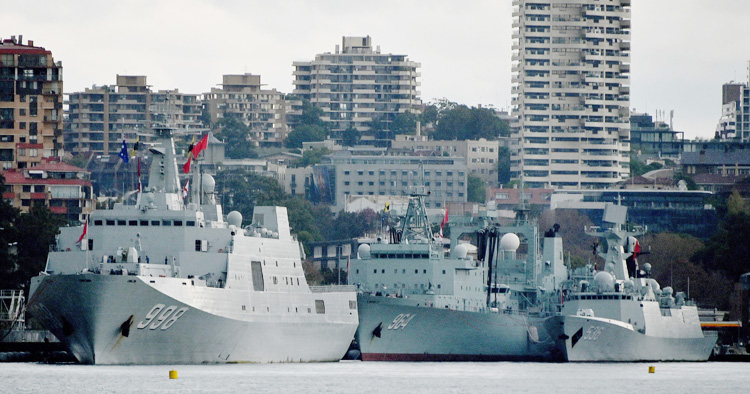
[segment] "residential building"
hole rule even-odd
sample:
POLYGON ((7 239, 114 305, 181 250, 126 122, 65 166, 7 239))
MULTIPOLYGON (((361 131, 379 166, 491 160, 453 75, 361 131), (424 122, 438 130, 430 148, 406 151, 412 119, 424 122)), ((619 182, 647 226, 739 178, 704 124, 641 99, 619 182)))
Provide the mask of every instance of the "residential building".
MULTIPOLYGON (((198 95, 181 93, 177 89, 152 91, 146 76, 116 75, 116 86, 94 86, 83 91, 68 94, 68 108, 66 114, 65 144, 68 151, 75 154, 87 152, 92 152, 99 155, 115 155, 120 151, 123 139, 130 145, 135 142, 137 132, 150 129, 155 122, 167 122, 179 129, 196 128, 199 124, 199 118, 201 114, 201 106, 198 95)), ((143 136, 142 141, 148 140, 143 136)))
POLYGON ((210 93, 204 93, 204 99, 210 115, 212 124, 228 116, 235 116, 250 128, 250 140, 257 146, 281 146, 289 131, 286 119, 287 112, 293 112, 292 102, 297 102, 297 106, 301 106, 301 101, 297 100, 287 103, 284 94, 274 89, 264 89, 259 75, 247 74, 239 75, 224 75, 221 88, 212 88, 210 93))
POLYGON ((397 114, 407 112, 417 114, 421 112, 421 102, 418 91, 419 63, 409 60, 406 55, 382 53, 378 47, 373 49, 370 37, 343 37, 341 48, 337 45, 334 53, 317 54, 314 61, 298 61, 293 63, 295 76, 293 95, 308 101, 323 110, 322 119, 330 123, 331 131, 340 133, 350 127, 355 128, 361 132, 369 131, 372 120, 380 121, 384 130, 390 130, 389 126, 397 114))
POLYGON ((22 213, 27 213, 36 202, 41 202, 50 209, 53 214, 59 215, 70 221, 77 222, 83 222, 86 216, 96 208, 92 190, 92 184, 89 178, 90 172, 83 169, 59 162, 43 162, 31 168, 19 169, 10 169, 1 173, 5 179, 5 190, 3 190, 3 198, 9 200, 13 206, 20 209, 22 213))
POLYGON ((0 39, 0 164, 3 169, 24 169, 33 167, 41 163, 44 158, 61 157, 63 153, 63 112, 63 90, 62 63, 53 59, 52 52, 42 47, 35 46, 30 39, 25 45, 21 36, 11 36, 11 39, 0 39))
POLYGON ((513 114, 512 135, 521 142, 511 157, 511 170, 513 179, 522 179, 528 188, 608 188, 629 175, 629 117, 630 0, 601 1, 597 0, 514 0, 513 68, 513 114))
POLYGON ((540 212, 549 208, 551 196, 555 189, 534 189, 526 188, 522 189, 514 188, 488 188, 486 191, 486 200, 490 202, 496 209, 507 210, 513 210, 523 206, 529 209, 534 209, 540 212))
POLYGON ((323 157, 322 163, 313 167, 314 199, 335 205, 336 209, 341 210, 345 208, 346 196, 357 195, 407 195, 414 192, 425 190, 429 192, 425 200, 426 208, 443 208, 447 202, 467 202, 467 180, 468 168, 464 159, 460 157, 425 156, 361 155, 353 155, 351 151, 340 151, 323 157))
POLYGON ((416 153, 434 153, 435 155, 458 156, 463 157, 466 161, 469 173, 478 177, 488 184, 495 186, 498 180, 497 171, 499 143, 496 139, 489 141, 483 138, 476 140, 465 140, 461 141, 453 140, 428 140, 425 136, 415 135, 397 135, 391 146, 394 149, 404 149, 416 153))
POLYGON ((741 148, 731 149, 725 144, 726 149, 722 150, 710 149, 697 152, 684 152, 681 161, 682 170, 685 175, 692 176, 698 174, 741 175, 747 176, 750 175, 750 149, 741 148))
POLYGON ((630 139, 631 151, 641 154, 661 158, 667 158, 678 159, 683 151, 684 132, 674 131, 671 125, 659 120, 654 121, 652 115, 632 113, 630 116, 630 139))
POLYGON ((746 142, 750 141, 750 61, 747 64, 747 83, 741 83, 731 82, 723 85, 722 90, 722 114, 717 125, 716 134, 716 138, 727 140, 733 140, 741 142, 746 142))
POLYGON ((717 230, 718 218, 715 209, 710 205, 711 192, 703 191, 673 190, 565 190, 557 189, 551 197, 550 209, 573 209, 585 213, 595 225, 603 225, 602 218, 605 204, 609 203, 626 206, 628 210, 628 223, 647 226, 649 233, 669 232, 689 234, 704 239, 708 238, 717 230))

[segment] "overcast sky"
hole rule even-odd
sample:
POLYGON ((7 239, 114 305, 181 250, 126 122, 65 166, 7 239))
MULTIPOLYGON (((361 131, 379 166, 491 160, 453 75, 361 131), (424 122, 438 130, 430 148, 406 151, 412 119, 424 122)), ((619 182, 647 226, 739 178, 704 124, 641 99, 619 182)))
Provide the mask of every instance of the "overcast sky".
MULTIPOLYGON (((404 54, 421 64, 421 98, 426 101, 442 98, 469 105, 492 105, 502 110, 510 105, 512 11, 511 0, 375 0, 285 0, 126 0, 118 1, 4 0, 0 20, 0 38, 20 35, 51 51, 56 61, 63 61, 65 93, 80 91, 95 84, 115 84, 116 75, 146 75, 154 89, 175 89, 189 93, 202 93, 221 83, 222 74, 260 74, 262 83, 286 93, 292 92, 292 61, 311 61, 317 53, 332 52, 343 36, 371 36, 373 45, 380 46, 382 53, 404 54)), ((652 114, 674 110, 674 127, 690 137, 711 138, 721 112, 721 84, 731 81, 747 82, 747 63, 750 58, 750 0, 632 0, 631 109, 652 114)))

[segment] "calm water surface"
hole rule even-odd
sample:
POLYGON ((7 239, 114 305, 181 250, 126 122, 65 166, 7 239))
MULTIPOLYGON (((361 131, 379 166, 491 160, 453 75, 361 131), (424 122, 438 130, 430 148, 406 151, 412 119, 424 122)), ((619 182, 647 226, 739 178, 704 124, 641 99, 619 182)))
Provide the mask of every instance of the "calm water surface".
POLYGON ((110 366, 54 365, 27 363, 0 363, 0 393, 254 393, 259 392, 282 393, 553 393, 599 394, 628 393, 750 393, 750 363, 667 363, 593 364, 497 363, 381 363, 349 361, 337 363, 302 364, 179 365, 175 366, 110 366), (178 371, 178 380, 168 379, 170 369, 178 371), (649 375, 648 368, 652 364, 657 371, 649 375))

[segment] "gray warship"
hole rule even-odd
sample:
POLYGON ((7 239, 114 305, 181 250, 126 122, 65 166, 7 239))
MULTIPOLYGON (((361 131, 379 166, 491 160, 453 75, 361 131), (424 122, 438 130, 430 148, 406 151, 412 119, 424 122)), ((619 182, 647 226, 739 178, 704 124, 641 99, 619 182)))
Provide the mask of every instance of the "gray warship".
POLYGON ((214 178, 193 168, 191 198, 185 203, 179 178, 171 127, 154 129, 155 143, 148 149, 153 156, 148 185, 137 197, 135 205, 116 204, 113 209, 93 211, 85 226, 63 228, 48 258, 45 270, 32 279, 28 311, 43 323, 82 364, 176 364, 250 362, 294 362, 339 361, 346 352, 358 324, 356 295, 352 286, 312 287, 307 284, 302 267, 303 250, 290 231, 286 207, 255 206, 251 226, 242 227, 242 215, 232 211, 225 218, 214 194, 214 178))
POLYGON ((716 332, 702 332, 697 306, 681 292, 674 294, 671 287, 661 288, 657 281, 650 277, 650 265, 645 263, 641 270, 636 259, 641 249, 635 236, 646 233, 645 227, 629 225, 625 219, 627 207, 611 205, 606 206, 604 216, 605 228, 593 227, 586 232, 605 241, 599 254, 606 261, 600 272, 588 267, 573 271, 569 281, 563 285, 563 307, 560 315, 546 322, 548 330, 558 343, 566 361, 622 361, 707 361, 717 340, 716 332))
POLYGON ((539 247, 539 231, 521 209, 514 223, 503 226, 491 223, 486 217, 479 223, 450 223, 451 247, 449 252, 445 251, 440 237, 433 234, 425 210, 422 194, 413 194, 400 224, 392 227, 388 238, 375 243, 359 245, 358 259, 351 261, 349 281, 358 287, 359 326, 356 337, 363 361, 437 361, 558 360, 560 356, 554 340, 546 331, 544 322, 556 313, 560 294, 556 289, 566 276, 562 252, 562 239, 549 232, 543 241, 543 248, 539 247), (477 256, 469 254, 471 246, 458 242, 460 236, 469 234, 476 240, 477 256))

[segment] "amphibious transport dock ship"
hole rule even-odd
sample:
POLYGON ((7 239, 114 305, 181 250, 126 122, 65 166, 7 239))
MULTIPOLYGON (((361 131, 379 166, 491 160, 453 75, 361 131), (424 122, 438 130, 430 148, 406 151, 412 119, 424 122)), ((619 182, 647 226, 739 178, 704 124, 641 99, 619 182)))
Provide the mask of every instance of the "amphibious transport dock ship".
POLYGON ((640 248, 635 236, 645 233, 645 228, 628 225, 625 220, 626 208, 609 204, 605 209, 605 223, 609 228, 590 228, 587 234, 605 239, 604 250, 598 254, 605 259, 604 270, 593 273, 590 267, 574 272, 564 291, 564 304, 561 315, 549 320, 547 324, 549 332, 558 341, 567 361, 707 361, 717 340, 716 332, 703 334, 697 308, 681 291, 674 295, 671 286, 661 289, 657 281, 650 277, 650 265, 645 263, 642 271, 638 266, 637 258, 640 248))
POLYGON ((193 169, 191 203, 183 203, 171 128, 154 129, 156 141, 149 149, 153 156, 148 187, 138 193, 135 205, 116 204, 114 209, 93 211, 85 227, 62 228, 54 249, 49 255, 45 271, 32 279, 28 310, 62 341, 79 362, 90 364, 144 364, 339 361, 346 352, 358 324, 356 295, 351 286, 327 287, 308 287, 301 263, 303 250, 290 231, 286 207, 255 206, 252 225, 243 228, 241 214, 232 211, 224 220, 221 207, 215 201, 213 177, 193 169))
POLYGON ((414 194, 410 199, 406 214, 399 226, 394 226, 389 240, 358 247, 359 258, 351 262, 349 282, 358 286, 359 324, 356 337, 363 361, 481 361, 504 360, 554 360, 559 357, 554 340, 547 334, 543 322, 555 312, 559 296, 554 290, 565 278, 561 239, 551 234, 544 239, 543 257, 538 253, 539 237, 537 229, 520 214, 515 224, 504 226, 467 224, 463 227, 450 224, 452 248, 447 256, 439 237, 433 235, 420 194, 414 194), (456 242, 463 232, 477 237, 478 257, 468 254, 469 245, 456 242))

